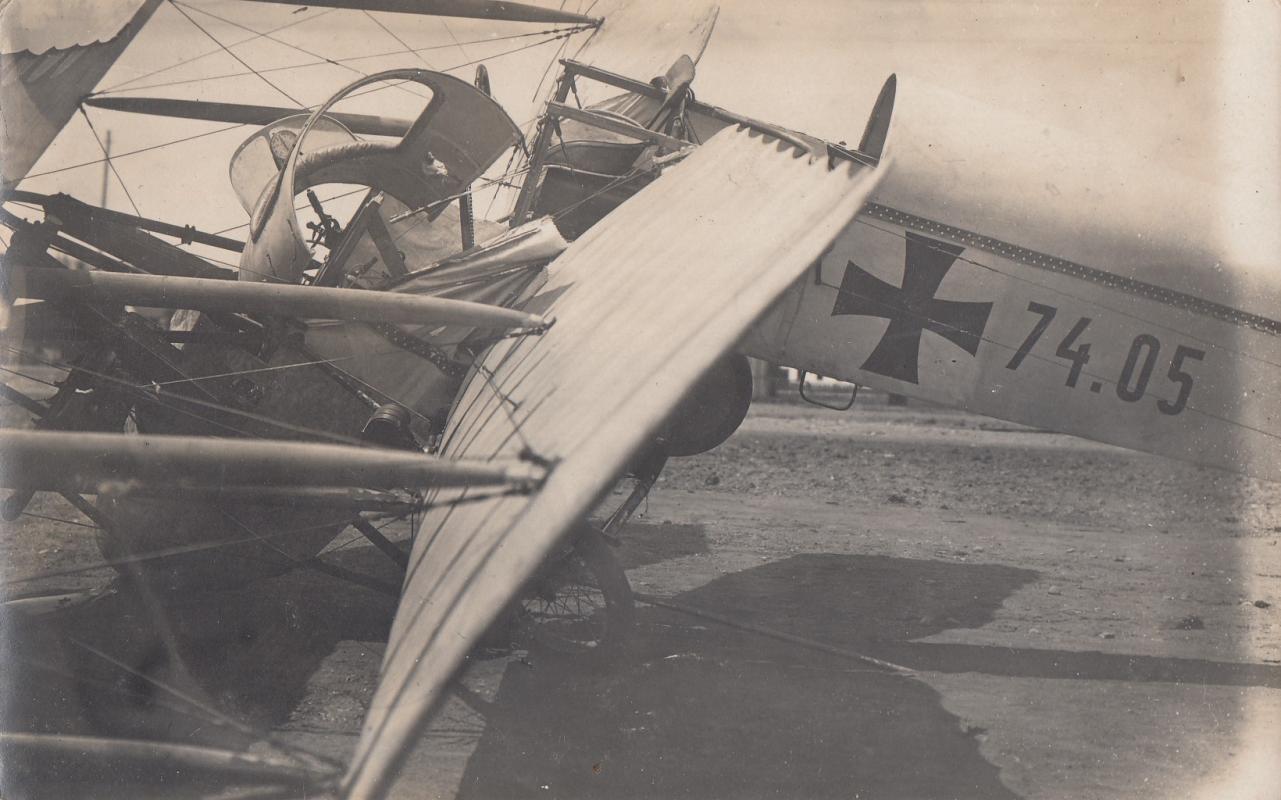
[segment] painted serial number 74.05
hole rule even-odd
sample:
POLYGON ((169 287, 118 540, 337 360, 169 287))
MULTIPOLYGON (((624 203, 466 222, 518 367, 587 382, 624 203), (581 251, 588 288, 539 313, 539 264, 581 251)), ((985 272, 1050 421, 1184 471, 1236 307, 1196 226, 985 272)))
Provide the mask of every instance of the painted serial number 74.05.
MULTIPOLYGON (((1140 333, 1134 337, 1119 376, 1114 377, 1093 375, 1084 369, 1090 360, 1091 343, 1077 342, 1086 332, 1092 321, 1090 317, 1081 316, 1071 327, 1055 349, 1055 355, 1072 363, 1064 385, 1071 388, 1077 386, 1082 374, 1090 376, 1089 391, 1099 394, 1107 383, 1114 384, 1117 397, 1128 403, 1140 402, 1147 392, 1154 371, 1159 361, 1162 345, 1157 337, 1149 333, 1140 333)), ((1189 361, 1202 361, 1206 353, 1202 350, 1179 343, 1175 348, 1166 376, 1179 388, 1174 400, 1158 399, 1155 405, 1162 414, 1177 415, 1185 409, 1195 384, 1195 376, 1186 370, 1189 361)), ((1017 370, 1051 326, 1059 310, 1052 306, 1033 301, 1028 303, 1028 310, 1040 318, 1005 366, 1010 370, 1017 370)))

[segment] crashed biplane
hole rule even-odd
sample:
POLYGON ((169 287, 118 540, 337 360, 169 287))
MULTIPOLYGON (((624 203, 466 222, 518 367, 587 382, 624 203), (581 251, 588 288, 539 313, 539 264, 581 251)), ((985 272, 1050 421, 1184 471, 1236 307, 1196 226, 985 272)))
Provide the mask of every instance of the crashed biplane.
MULTIPOLYGON (((412 66, 360 76, 313 109, 89 94, 159 4, 157 0, 78 4, 75 16, 14 0, 3 7, 4 200, 38 210, 34 222, 7 208, 3 275, 10 349, 35 354, 54 341, 68 372, 50 397, 35 400, 5 385, 4 395, 32 412, 35 430, 0 432, 6 517, 18 515, 36 492, 59 492, 100 526, 104 554, 139 591, 158 595, 240 583, 307 564, 352 523, 405 568, 380 684, 353 759, 343 770, 177 749, 162 755, 188 765, 237 767, 241 779, 329 789, 346 797, 382 797, 470 648, 569 539, 597 536, 581 522, 623 474, 639 481, 614 520, 634 509, 667 458, 710 450, 738 428, 752 396, 745 355, 1026 424, 1275 480, 1277 418, 1278 281, 1266 264, 1229 261, 1230 248, 1202 225, 1212 193, 1085 141, 909 79, 888 78, 856 147, 828 142, 717 107, 694 97, 697 66, 717 18, 713 8, 655 22, 638 3, 582 15, 515 3, 474 0, 337 0, 313 5, 548 23, 587 42, 564 60, 529 139, 493 96, 483 71, 473 80, 412 66), (256 126, 229 158, 230 185, 248 220, 243 240, 22 188, 24 177, 80 106, 256 126), (384 83, 421 90, 430 100, 415 119, 340 111, 341 102, 384 83), (362 512, 421 513, 411 552, 381 540, 362 512), (476 218, 475 191, 524 176, 501 226, 476 218), (329 183, 359 187, 358 203, 343 220, 328 212, 315 191, 329 183), (1025 200, 1052 173, 1056 192, 1025 200), (636 53, 637 30, 653 34, 636 53), (201 255, 232 253, 231 265, 201 255)), ((77 747, 27 734, 5 734, 6 748, 77 747)))

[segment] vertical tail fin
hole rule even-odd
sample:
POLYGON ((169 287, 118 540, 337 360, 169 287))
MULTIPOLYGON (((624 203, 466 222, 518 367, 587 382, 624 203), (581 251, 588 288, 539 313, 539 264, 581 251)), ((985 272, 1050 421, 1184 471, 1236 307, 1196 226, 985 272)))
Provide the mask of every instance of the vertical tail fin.
POLYGON ((879 160, 882 154, 887 137, 896 95, 896 75, 890 74, 878 96, 858 147, 861 153, 879 160))

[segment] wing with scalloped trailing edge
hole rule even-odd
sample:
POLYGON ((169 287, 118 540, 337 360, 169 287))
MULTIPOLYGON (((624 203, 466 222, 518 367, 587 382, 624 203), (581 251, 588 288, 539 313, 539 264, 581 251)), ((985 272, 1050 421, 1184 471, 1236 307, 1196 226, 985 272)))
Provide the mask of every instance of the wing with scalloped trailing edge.
POLYGON ((0 186, 8 188, 20 182, 78 108, 82 99, 92 90, 155 10, 161 0, 80 0, 49 3, 39 0, 13 0, 0 8, 0 186))
MULTIPOLYGON (((478 637, 545 556, 615 479, 693 384, 822 253, 859 210, 885 168, 836 163, 739 127, 724 131, 677 164, 582 237, 550 266, 546 287, 525 306, 556 318, 555 325, 544 336, 505 340, 488 351, 464 385, 449 420, 443 452, 449 458, 533 457, 554 465, 536 493, 440 505, 428 512, 417 537, 382 675, 344 791, 351 798, 383 795, 447 681, 478 637)), ((458 499, 460 492, 446 492, 438 500, 458 499)))

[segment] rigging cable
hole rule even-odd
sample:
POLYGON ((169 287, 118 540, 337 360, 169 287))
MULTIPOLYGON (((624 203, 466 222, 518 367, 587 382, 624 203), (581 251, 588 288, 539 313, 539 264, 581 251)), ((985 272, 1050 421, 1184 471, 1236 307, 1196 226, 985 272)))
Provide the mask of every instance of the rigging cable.
POLYGON ((169 0, 171 5, 177 10, 193 25, 218 45, 225 52, 268 85, 295 105, 301 108, 305 105, 257 70, 235 53, 189 15, 176 0, 169 0))
POLYGON ((367 9, 362 9, 363 14, 373 22, 395 41, 402 46, 404 53, 416 56, 428 69, 434 69, 434 67, 420 52, 416 51, 412 48, 403 40, 367 9))
POLYGON ((446 18, 441 20, 443 26, 455 45, 459 50, 464 58, 470 58, 465 48, 454 33, 446 18))
MULTIPOLYGON (((222 51, 221 47, 152 71, 121 82, 93 93, 93 95, 100 95, 118 91, 126 91, 130 84, 182 67, 222 51)), ((333 7, 311 16, 301 18, 261 33, 253 35, 232 43, 227 47, 237 47, 291 27, 319 19, 338 10, 333 7)))
POLYGON ((19 515, 78 527, 87 528, 93 530, 104 530, 101 526, 88 524, 72 520, 49 516, 23 510, 19 515))
MULTIPOLYGON (((233 718, 183 691, 151 676, 68 634, 67 639, 75 645, 158 688, 206 715, 210 720, 216 724, 229 726, 243 734, 266 741, 281 751, 297 759, 300 755, 321 761, 335 768, 342 768, 340 764, 328 757, 300 748, 281 739, 274 733, 267 731, 261 731, 233 718)), ((299 763, 308 764, 304 759, 299 763)))
MULTIPOLYGON (((112 157, 117 159, 135 155, 187 142, 193 140, 244 127, 251 123, 235 123, 216 129, 118 154, 112 157)), ((582 29, 573 29, 568 32, 497 54, 487 59, 479 59, 455 65, 440 71, 448 72, 485 61, 494 59, 544 45, 577 32, 582 29)), ((103 163, 104 159, 95 159, 28 175, 27 179, 37 178, 103 163)), ((400 85, 404 80, 376 86, 349 94, 347 99, 382 91, 400 85)), ((216 76, 208 78, 193 79, 165 85, 174 85, 178 83, 197 83, 229 76, 216 76)), ((305 106, 300 110, 312 110, 319 107, 321 102, 310 106, 305 106)), ((299 66, 280 69, 291 69, 311 65, 297 65, 299 66)), ((260 70, 257 74, 273 70, 260 70)), ((240 75, 247 75, 252 73, 240 73, 240 75)))
MULTIPOLYGON (((561 35, 569 35, 591 29, 589 25, 567 28, 553 28, 540 31, 469 41, 464 44, 484 44, 550 34, 548 39, 531 45, 496 54, 489 58, 493 59, 559 39, 561 35)), ((392 50, 371 54, 334 59, 317 56, 320 60, 306 63, 260 69, 258 73, 265 74, 328 65, 342 65, 351 62, 382 58, 402 54, 405 50, 392 50)), ((245 71, 129 87, 105 89, 95 92, 89 96, 101 96, 217 80, 248 76, 255 73, 245 71)), ((411 48, 412 53, 451 48, 453 44, 411 48)), ((464 64, 436 71, 449 71, 468 64, 464 64)))
POLYGON ((78 110, 86 122, 100 149, 104 155, 104 161, 120 185, 136 215, 140 217, 143 216, 128 187, 119 173, 103 141, 93 124, 93 123, 82 103, 78 108, 78 110))
MULTIPOLYGON (((101 559, 90 563, 13 578, 0 581, 0 594, 16 586, 54 578, 68 577, 106 569, 116 570, 156 560, 217 550, 228 547, 259 542, 263 539, 275 539, 307 533, 329 527, 341 522, 341 518, 335 518, 325 522, 254 536, 196 543, 152 550, 112 559, 101 559)), ((523 489, 501 489, 448 501, 452 506, 523 494, 523 489)), ((433 508, 433 503, 423 503, 424 508, 433 508)))
MULTIPOLYGON (((343 63, 328 58, 320 54, 306 49, 300 46, 269 35, 264 35, 268 40, 297 51, 313 58, 322 59, 324 63, 339 67, 355 73, 364 77, 368 77, 369 73, 343 63)), ((203 9, 191 7, 193 10, 226 24, 254 33, 253 29, 203 9)), ((414 87, 403 87, 403 83, 394 85, 401 86, 401 90, 421 99, 425 99, 423 94, 414 87)), ((178 0, 170 0, 173 4, 178 5, 178 0)))
MULTIPOLYGON (((199 414, 167 400, 167 398, 269 425, 296 433, 330 439, 339 443, 365 446, 365 442, 354 438, 286 422, 221 404, 183 395, 161 395, 160 386, 140 388, 127 380, 83 367, 74 367, 79 371, 92 377, 112 383, 130 391, 137 397, 214 426, 222 428, 236 435, 262 438, 247 431, 227 425, 209 417, 199 414)), ((73 368, 47 361, 13 346, 5 345, 5 349, 52 367, 69 370, 73 368)))

